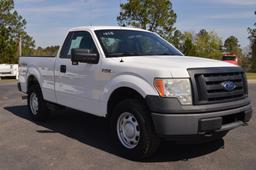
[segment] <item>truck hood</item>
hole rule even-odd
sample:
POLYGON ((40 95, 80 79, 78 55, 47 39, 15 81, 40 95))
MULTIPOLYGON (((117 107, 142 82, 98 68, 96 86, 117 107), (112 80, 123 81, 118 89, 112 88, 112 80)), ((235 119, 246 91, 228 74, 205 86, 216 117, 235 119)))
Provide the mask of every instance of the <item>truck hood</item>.
POLYGON ((187 70, 189 68, 193 68, 224 67, 238 67, 234 65, 229 63, 217 60, 203 58, 188 56, 137 56, 135 57, 124 57, 112 58, 115 60, 119 62, 122 58, 124 64, 126 65, 137 67, 151 68, 158 71, 162 73, 161 75, 166 75, 166 74, 170 76, 170 72, 171 73, 173 77, 189 77, 187 70))

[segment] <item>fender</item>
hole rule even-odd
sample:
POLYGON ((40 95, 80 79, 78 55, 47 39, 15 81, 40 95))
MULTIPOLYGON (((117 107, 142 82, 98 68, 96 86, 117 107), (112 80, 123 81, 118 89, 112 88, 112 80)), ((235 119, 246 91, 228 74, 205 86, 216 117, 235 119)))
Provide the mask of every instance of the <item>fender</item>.
POLYGON ((132 89, 136 91, 144 98, 148 95, 158 95, 157 91, 155 90, 153 86, 153 82, 152 81, 152 85, 148 82, 142 78, 137 75, 126 74, 124 75, 119 75, 110 80, 104 88, 103 94, 101 98, 101 99, 104 104, 105 111, 103 112, 107 113, 107 104, 110 97, 113 92, 117 89, 123 87, 127 87, 132 89))
MULTIPOLYGON (((37 80, 40 86, 41 87, 42 87, 41 84, 41 76, 37 68, 33 66, 29 66, 31 67, 28 67, 27 76, 26 80, 27 80, 26 86, 28 86, 28 80, 29 76, 34 76, 37 80)), ((27 89, 27 87, 25 88, 27 89)), ((27 92, 27 90, 25 91, 27 92)))

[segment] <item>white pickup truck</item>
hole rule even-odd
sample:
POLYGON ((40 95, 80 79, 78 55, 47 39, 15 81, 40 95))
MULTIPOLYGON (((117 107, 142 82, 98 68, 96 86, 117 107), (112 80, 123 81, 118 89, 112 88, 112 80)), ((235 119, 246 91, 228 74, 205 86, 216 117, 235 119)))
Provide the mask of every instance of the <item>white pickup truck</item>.
POLYGON ((132 159, 142 159, 151 155, 156 151, 161 139, 176 140, 194 140, 207 141, 223 137, 230 130, 246 124, 251 119, 252 111, 248 93, 246 76, 240 67, 225 62, 209 59, 185 56, 172 45, 156 34, 145 30, 121 27, 80 27, 69 30, 65 40, 56 57, 21 57, 19 62, 20 66, 20 73, 18 86, 20 90, 28 95, 28 105, 30 114, 34 120, 44 120, 49 114, 48 107, 53 104, 63 106, 109 119, 112 133, 118 146, 125 155, 132 159))
POLYGON ((1 79, 1 78, 6 77, 16 77, 14 78, 18 79, 18 72, 19 74, 18 69, 18 64, 0 64, 0 81, 1 79))

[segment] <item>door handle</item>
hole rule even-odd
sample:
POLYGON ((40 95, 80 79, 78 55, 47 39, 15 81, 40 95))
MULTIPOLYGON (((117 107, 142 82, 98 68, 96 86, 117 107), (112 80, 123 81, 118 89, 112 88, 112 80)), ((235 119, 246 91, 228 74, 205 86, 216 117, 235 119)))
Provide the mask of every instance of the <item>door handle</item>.
POLYGON ((60 65, 60 72, 65 73, 66 73, 66 65, 60 65))

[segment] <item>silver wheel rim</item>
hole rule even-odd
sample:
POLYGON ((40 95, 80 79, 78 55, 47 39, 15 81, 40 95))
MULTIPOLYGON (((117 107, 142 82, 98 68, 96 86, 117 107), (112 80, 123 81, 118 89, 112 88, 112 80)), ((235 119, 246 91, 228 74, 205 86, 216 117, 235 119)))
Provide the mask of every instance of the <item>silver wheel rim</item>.
POLYGON ((119 140, 122 144, 124 146, 129 149, 133 149, 134 148, 138 145, 140 138, 140 131, 139 124, 136 118, 132 114, 128 112, 123 112, 119 117, 117 123, 117 132, 119 140))
POLYGON ((30 96, 30 108, 33 115, 37 115, 38 107, 38 99, 35 93, 33 92, 30 96))

